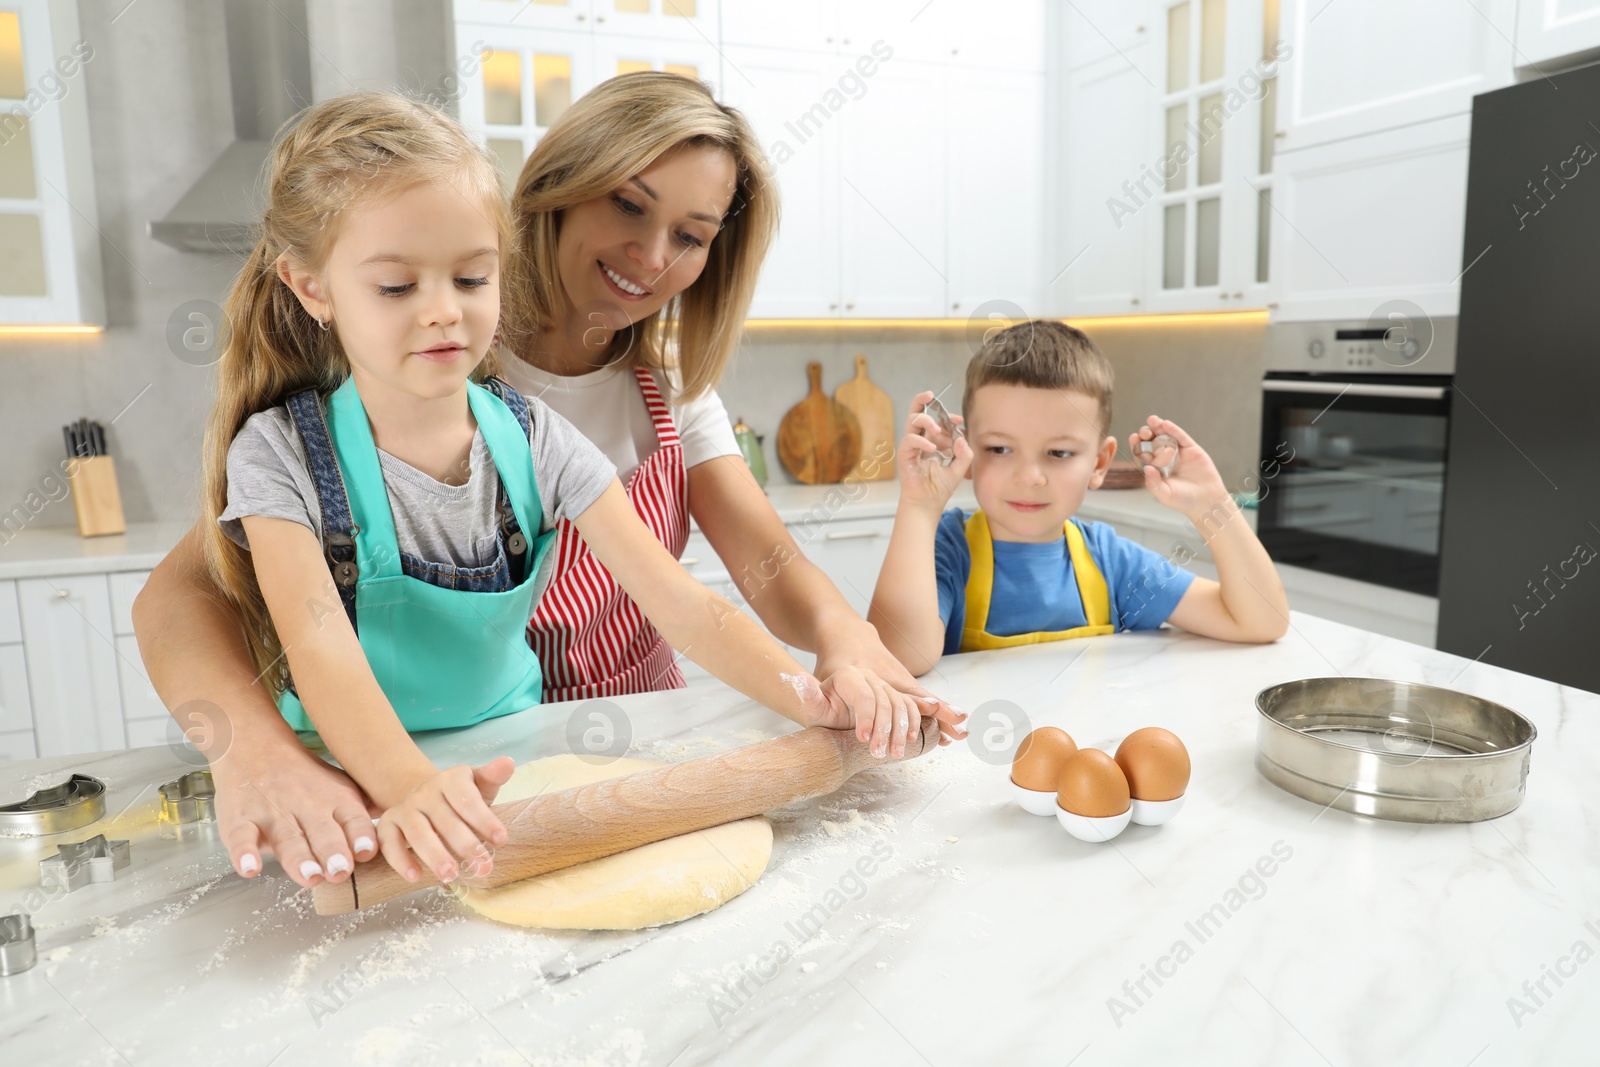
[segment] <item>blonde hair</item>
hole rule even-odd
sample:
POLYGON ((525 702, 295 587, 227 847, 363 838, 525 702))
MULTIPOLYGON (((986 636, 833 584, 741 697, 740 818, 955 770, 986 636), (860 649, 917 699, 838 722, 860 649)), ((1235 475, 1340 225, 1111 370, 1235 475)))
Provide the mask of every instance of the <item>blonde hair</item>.
POLYGON ((564 301, 556 265, 562 211, 606 194, 644 170, 663 153, 681 146, 713 146, 729 152, 737 168, 736 191, 698 279, 659 311, 614 335, 607 360, 625 359, 632 365, 664 369, 670 360, 681 378, 680 397, 695 398, 716 384, 737 347, 763 259, 776 233, 779 213, 777 193, 768 162, 748 121, 737 110, 718 103, 703 83, 679 75, 647 71, 618 76, 600 84, 573 104, 546 133, 522 168, 512 196, 512 211, 520 230, 520 241, 505 267, 508 345, 514 353, 532 352, 539 331, 554 324, 564 301))
MULTIPOLYGON (((218 592, 238 611, 255 666, 275 697, 288 685, 288 670, 248 552, 224 535, 216 521, 227 505, 227 454, 235 437, 250 416, 284 402, 293 394, 311 386, 325 392, 340 386, 350 371, 336 328, 324 329, 277 274, 278 259, 287 252, 300 266, 315 272, 324 266, 337 235, 340 216, 357 205, 425 181, 458 181, 480 198, 506 250, 515 243, 496 164, 456 122, 430 106, 385 92, 357 92, 333 98, 306 109, 280 129, 263 177, 267 204, 257 241, 226 298, 217 391, 206 431, 203 471, 205 554, 209 575, 218 592)), ((480 378, 496 368, 493 347, 473 373, 480 378)))
POLYGON ((970 414, 977 389, 990 384, 1014 384, 1026 387, 1080 392, 1097 402, 1101 434, 1108 432, 1112 416, 1113 370, 1105 356, 1084 332, 1057 320, 1038 319, 1018 322, 989 336, 968 364, 962 410, 970 414))

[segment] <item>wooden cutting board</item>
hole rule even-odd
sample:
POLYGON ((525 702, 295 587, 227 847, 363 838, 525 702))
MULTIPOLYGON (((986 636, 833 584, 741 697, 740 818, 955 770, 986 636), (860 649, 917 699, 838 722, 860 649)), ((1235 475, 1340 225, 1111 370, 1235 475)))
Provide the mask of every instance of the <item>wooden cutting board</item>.
POLYGON ((895 412, 893 403, 888 394, 871 382, 867 375, 867 357, 858 354, 855 358, 856 377, 842 384, 835 390, 834 399, 854 415, 861 429, 860 456, 853 471, 859 480, 894 480, 896 472, 894 457, 895 433, 895 412))
POLYGON ((776 447, 779 459, 790 474, 804 484, 831 484, 839 482, 853 470, 860 455, 861 436, 859 424, 851 411, 822 392, 820 362, 811 362, 806 366, 811 389, 808 395, 785 415, 779 425, 776 447))

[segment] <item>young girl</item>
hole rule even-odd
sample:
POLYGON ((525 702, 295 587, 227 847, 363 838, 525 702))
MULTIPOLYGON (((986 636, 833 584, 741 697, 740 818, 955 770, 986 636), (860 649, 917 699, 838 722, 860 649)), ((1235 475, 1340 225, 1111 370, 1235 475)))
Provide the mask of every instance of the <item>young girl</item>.
MULTIPOLYGON (((410 740, 410 731, 462 726, 536 705, 541 697, 541 666, 523 636, 533 602, 550 577, 556 521, 565 518, 668 640, 728 684, 801 723, 846 728, 878 713, 875 703, 849 705, 836 691, 842 672, 820 684, 750 619, 691 578, 641 522, 604 456, 563 419, 494 378, 502 251, 513 237, 494 164, 452 121, 430 108, 384 93, 357 93, 315 105, 280 139, 268 164, 268 205, 259 241, 228 297, 226 338, 206 454, 207 559, 214 579, 244 620, 252 657, 291 726, 317 730, 331 753, 384 813, 377 833, 384 858, 409 881, 420 877, 412 854, 445 882, 458 876, 462 860, 482 874, 506 831, 487 806, 514 768, 509 758, 439 771, 410 740)), ((341 855, 326 871, 301 871, 337 879, 346 872, 341 855)))

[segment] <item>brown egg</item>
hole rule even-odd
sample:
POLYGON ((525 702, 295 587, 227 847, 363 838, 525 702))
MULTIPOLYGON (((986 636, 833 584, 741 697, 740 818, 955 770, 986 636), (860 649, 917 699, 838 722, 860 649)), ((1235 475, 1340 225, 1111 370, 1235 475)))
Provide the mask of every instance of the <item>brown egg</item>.
POLYGON ((1057 782, 1058 804, 1067 811, 1084 817, 1099 818, 1118 816, 1128 811, 1131 805, 1128 783, 1117 763, 1105 752, 1093 748, 1080 750, 1067 758, 1060 771, 1057 782))
POLYGON ((1027 735, 1019 746, 1013 762, 1012 781, 1021 788, 1039 791, 1053 791, 1056 787, 1057 776, 1062 765, 1069 756, 1078 751, 1076 743, 1065 731, 1055 727, 1041 727, 1027 735))
POLYGON ((1133 797, 1143 801, 1165 801, 1177 799, 1185 793, 1191 774, 1191 763, 1186 748, 1177 736, 1166 729, 1151 727, 1137 730, 1128 736, 1117 749, 1116 762, 1124 772, 1133 797))

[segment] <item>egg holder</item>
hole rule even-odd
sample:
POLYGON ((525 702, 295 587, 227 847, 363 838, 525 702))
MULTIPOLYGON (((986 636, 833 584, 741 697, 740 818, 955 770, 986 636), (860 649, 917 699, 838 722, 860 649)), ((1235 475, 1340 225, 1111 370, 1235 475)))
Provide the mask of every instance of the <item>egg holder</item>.
MULTIPOLYGON (((1089 843, 1102 843, 1110 841, 1124 831, 1130 823, 1147 826, 1160 826, 1174 818, 1183 808, 1187 793, 1167 801, 1149 801, 1130 797, 1130 809, 1118 815, 1103 817, 1083 816, 1059 807, 1057 791, 1027 789, 1008 778, 1015 799, 1024 812, 1043 817, 1055 816, 1059 824, 1073 837, 1089 843)), ((1114 757, 1104 746, 1096 745, 1088 748, 1096 748, 1114 757)))

